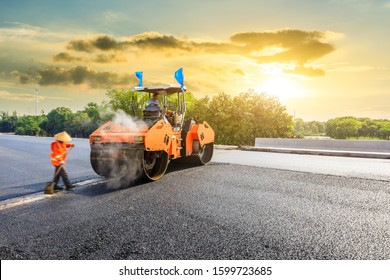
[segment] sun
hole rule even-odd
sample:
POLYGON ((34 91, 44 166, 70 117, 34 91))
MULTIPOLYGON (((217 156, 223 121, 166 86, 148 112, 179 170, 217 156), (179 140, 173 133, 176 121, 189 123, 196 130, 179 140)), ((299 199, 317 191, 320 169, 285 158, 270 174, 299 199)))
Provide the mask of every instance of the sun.
POLYGON ((275 96, 282 100, 293 98, 301 97, 305 95, 304 89, 300 88, 297 83, 292 77, 280 75, 273 75, 267 79, 263 84, 254 89, 258 92, 264 92, 271 96, 275 96))

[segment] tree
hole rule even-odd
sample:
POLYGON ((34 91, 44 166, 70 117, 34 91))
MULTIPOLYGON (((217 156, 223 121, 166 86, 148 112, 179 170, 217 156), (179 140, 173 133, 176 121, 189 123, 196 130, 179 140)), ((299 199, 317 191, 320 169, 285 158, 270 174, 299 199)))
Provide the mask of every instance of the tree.
POLYGON ((211 117, 211 113, 209 110, 209 106, 211 99, 207 96, 200 99, 195 99, 197 98, 193 97, 191 102, 187 105, 187 116, 188 118, 192 118, 198 122, 206 121, 204 120, 210 121, 211 117))
POLYGON ((189 114, 199 122, 206 120, 214 130, 216 134, 216 138, 215 143, 238 145, 253 145, 256 137, 290 137, 294 135, 292 117, 285 112, 285 107, 280 104, 278 99, 264 94, 259 94, 252 92, 247 92, 234 97, 221 93, 211 98, 206 97, 202 99, 195 101, 194 108, 189 114))
POLYGON ((70 118, 66 128, 67 131, 71 136, 81 138, 88 138, 89 136, 92 132, 90 128, 92 123, 91 119, 86 112, 80 111, 79 111, 74 114, 70 118))
POLYGON ((390 122, 388 121, 384 121, 380 123, 379 133, 382 139, 384 139, 389 140, 390 138, 390 122))
POLYGON ((0 114, 0 132, 15 132, 16 126, 18 119, 16 112, 14 111, 12 115, 8 115, 10 114, 7 112, 1 111, 0 114))
POLYGON ((144 93, 128 90, 123 90, 113 89, 108 91, 106 95, 110 98, 110 101, 107 103, 111 106, 112 110, 116 112, 120 110, 128 115, 141 117, 143 113, 143 109, 147 103, 149 99, 149 95, 144 93))
POLYGON ((94 131, 101 125, 111 119, 112 119, 112 113, 109 113, 109 108, 108 110, 109 105, 105 103, 103 103, 100 105, 96 104, 98 103, 91 102, 87 104, 87 106, 82 111, 75 113, 77 114, 75 122, 76 121, 80 122, 80 125, 83 127, 84 131, 87 135, 88 136, 94 131), (86 113, 87 117, 82 115, 81 113, 86 113), (88 121, 87 118, 88 117, 88 121))
POLYGON ((340 139, 346 139, 350 137, 356 136, 357 138, 359 129, 361 129, 362 125, 362 123, 357 119, 354 117, 349 116, 345 117, 341 117, 329 120, 326 124, 326 134, 331 137, 333 138, 340 139))
POLYGON ((58 107, 49 112, 47 116, 47 120, 46 131, 49 135, 53 135, 65 130, 66 130, 73 115, 73 112, 68 108, 62 107, 58 107))
POLYGON ((359 118, 358 120, 362 123, 362 127, 359 129, 358 133, 359 137, 377 137, 379 134, 379 128, 380 124, 378 121, 372 120, 368 118, 359 118))
POLYGON ((100 117, 99 111, 99 107, 97 103, 93 102, 89 102, 85 108, 84 108, 83 112, 85 112, 92 121, 95 122, 99 121, 100 117))
POLYGON ((325 133, 325 124, 324 122, 316 121, 304 122, 301 118, 297 118, 294 123, 295 130, 296 136, 301 137, 309 135, 324 135, 325 133))
POLYGON ((296 134, 303 137, 305 134, 305 123, 302 118, 298 118, 296 119, 295 120, 294 124, 295 132, 296 134))
POLYGON ((270 96, 264 93, 260 94, 250 93, 248 97, 248 101, 251 109, 249 113, 252 113, 254 117, 254 124, 255 130, 253 135, 256 137, 280 138, 284 138, 293 137, 294 133, 292 116, 287 114, 285 106, 281 105, 279 99, 276 97, 270 96))
POLYGON ((36 136, 43 135, 45 134, 43 130, 39 127, 39 124, 47 117, 45 116, 23 116, 18 119, 16 126, 15 133, 19 135, 23 135, 36 136))

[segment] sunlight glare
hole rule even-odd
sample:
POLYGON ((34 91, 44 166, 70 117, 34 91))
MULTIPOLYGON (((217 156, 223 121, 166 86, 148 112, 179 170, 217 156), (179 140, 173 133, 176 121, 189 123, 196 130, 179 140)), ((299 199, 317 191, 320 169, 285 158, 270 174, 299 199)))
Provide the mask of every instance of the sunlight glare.
POLYGON ((272 96, 275 96, 282 100, 293 98, 301 97, 305 95, 304 90, 297 86, 296 82, 289 77, 285 76, 281 76, 273 76, 267 79, 264 84, 255 88, 255 91, 260 92, 264 92, 272 96))

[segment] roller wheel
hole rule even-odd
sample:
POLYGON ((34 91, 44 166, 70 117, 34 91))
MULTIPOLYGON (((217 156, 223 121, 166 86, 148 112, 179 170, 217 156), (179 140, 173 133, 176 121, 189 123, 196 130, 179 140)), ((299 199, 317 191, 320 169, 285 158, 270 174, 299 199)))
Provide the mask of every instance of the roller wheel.
POLYGON ((195 160, 197 162, 203 165, 207 164, 211 159, 213 155, 213 143, 209 143, 202 146, 204 147, 200 147, 200 145, 199 141, 195 140, 194 142, 193 140, 193 156, 192 156, 195 160))
POLYGON ((94 171, 99 175, 105 177, 112 177, 111 170, 113 165, 115 164, 113 160, 107 159, 102 159, 101 156, 102 152, 99 150, 91 150, 90 159, 91 165, 94 171))
POLYGON ((202 148, 199 149, 199 154, 198 152, 199 159, 201 163, 201 164, 205 165, 205 164, 209 163, 213 155, 213 143, 207 143, 209 144, 205 144, 202 148))
POLYGON ((143 164, 143 168, 145 177, 150 180, 154 181, 160 179, 165 173, 169 162, 168 155, 166 152, 162 151, 145 151, 144 153, 143 164))
POLYGON ((108 149, 107 150, 97 149, 92 149, 90 159, 91 165, 94 171, 99 175, 108 178, 120 178, 125 177, 129 179, 134 179, 141 175, 140 169, 142 168, 142 164, 143 150, 137 150, 129 152, 120 152, 122 155, 119 157, 113 154, 118 154, 118 150, 114 153, 108 149))

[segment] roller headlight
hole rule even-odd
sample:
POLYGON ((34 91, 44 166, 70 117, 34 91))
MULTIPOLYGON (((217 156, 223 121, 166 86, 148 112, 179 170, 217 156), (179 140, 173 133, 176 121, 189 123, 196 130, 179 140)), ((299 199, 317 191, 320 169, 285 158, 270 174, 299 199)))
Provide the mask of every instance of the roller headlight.
POLYGON ((134 142, 141 143, 145 142, 144 141, 144 136, 134 136, 134 142))

